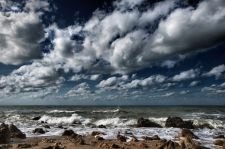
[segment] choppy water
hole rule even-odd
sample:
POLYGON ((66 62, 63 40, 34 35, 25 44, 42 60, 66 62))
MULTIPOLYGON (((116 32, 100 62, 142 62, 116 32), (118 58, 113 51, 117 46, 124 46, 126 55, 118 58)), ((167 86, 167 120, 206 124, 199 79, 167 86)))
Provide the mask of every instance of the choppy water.
POLYGON ((33 134, 32 131, 35 128, 44 126, 43 122, 51 126, 51 129, 45 129, 49 132, 40 136, 44 136, 59 135, 65 130, 57 127, 61 125, 65 128, 73 129, 77 133, 84 135, 90 133, 95 130, 98 130, 106 132, 105 138, 112 139, 120 132, 125 135, 129 136, 131 133, 140 138, 143 136, 149 136, 158 135, 162 138, 169 139, 173 139, 177 136, 181 129, 175 128, 136 128, 132 126, 136 124, 138 118, 142 117, 147 118, 160 124, 161 124, 163 127, 168 116, 178 116, 186 120, 193 120, 195 124, 199 124, 208 123, 216 129, 197 129, 193 130, 200 138, 200 140, 204 145, 212 148, 213 136, 220 134, 225 134, 225 107, 153 107, 134 106, 120 107, 97 107, 91 106, 87 107, 71 106, 2 106, 0 109, 0 121, 7 123, 13 123, 29 136, 38 136, 37 134, 33 134), (93 127, 98 125, 103 125, 107 126, 107 129, 93 128, 93 127), (41 116, 40 120, 36 121, 32 120, 32 118, 37 116, 41 116))

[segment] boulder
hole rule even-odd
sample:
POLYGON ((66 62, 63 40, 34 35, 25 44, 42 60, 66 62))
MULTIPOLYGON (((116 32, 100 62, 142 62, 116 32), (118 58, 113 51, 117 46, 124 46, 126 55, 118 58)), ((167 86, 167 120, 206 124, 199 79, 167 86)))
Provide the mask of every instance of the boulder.
POLYGON ((3 123, 0 125, 0 144, 6 144, 10 143, 10 131, 8 127, 9 126, 3 123))
POLYGON ((38 120, 42 117, 40 116, 35 116, 37 117, 33 117, 32 120, 38 120))
POLYGON ((160 140, 160 137, 157 135, 152 136, 154 137, 148 137, 146 136, 142 138, 145 140, 160 140))
POLYGON ((183 119, 179 117, 168 117, 166 121, 166 122, 165 126, 168 127, 182 128, 193 129, 194 129, 194 126, 192 121, 183 121, 183 119))
POLYGON ((73 130, 65 130, 62 135, 63 136, 75 137, 78 136, 73 130))
POLYGON ((182 136, 180 137, 186 137, 190 138, 199 139, 191 130, 185 128, 183 129, 182 130, 180 135, 182 136))
POLYGON ((162 128, 162 126, 156 123, 149 120, 150 119, 139 118, 137 122, 137 127, 153 127, 162 128))
POLYGON ((93 136, 101 135, 105 135, 105 133, 98 131, 94 131, 90 134, 93 136))
POLYGON ((127 138, 126 137, 119 134, 117 136, 117 140, 122 142, 126 142, 127 138))
POLYGON ((106 126, 104 125, 98 125, 98 128, 106 128, 106 126))
POLYGON ((10 134, 11 138, 16 138, 25 139, 26 137, 26 135, 25 134, 21 132, 22 131, 18 129, 15 125, 11 124, 9 126, 10 134))
POLYGON ((44 134, 46 132, 42 129, 44 128, 37 128, 33 130, 33 133, 44 134))
POLYGON ((170 140, 164 143, 164 144, 159 147, 159 149, 181 149, 181 146, 177 143, 170 140))
POLYGON ((45 129, 50 129, 50 126, 48 125, 44 125, 41 127, 47 128, 45 129))

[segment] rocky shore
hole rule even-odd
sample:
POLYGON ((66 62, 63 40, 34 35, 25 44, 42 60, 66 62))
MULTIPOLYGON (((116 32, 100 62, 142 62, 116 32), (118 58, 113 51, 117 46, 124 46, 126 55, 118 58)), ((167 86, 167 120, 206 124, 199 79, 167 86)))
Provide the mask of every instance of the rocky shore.
MULTIPOLYGON (((125 136, 118 133, 116 139, 108 140, 110 139, 104 139, 105 131, 94 131, 87 135, 81 135, 77 133, 70 129, 65 129, 61 136, 37 137, 31 137, 27 138, 25 134, 13 124, 8 124, 2 123, 0 126, 0 149, 20 149, 24 148, 37 149, 206 149, 199 140, 199 136, 198 136, 192 132, 193 129, 205 127, 212 129, 211 126, 207 125, 195 126, 192 121, 185 121, 179 117, 169 117, 166 121, 165 127, 171 127, 180 128, 181 131, 178 133, 174 140, 169 140, 163 139, 156 135, 150 136, 143 136, 142 139, 138 139, 133 135, 131 133, 132 139, 129 139, 125 136)), ((139 118, 135 127, 145 127, 150 129, 155 127, 162 128, 162 126, 156 123, 144 118, 139 118)), ((214 137, 214 144, 216 148, 220 148, 225 149, 225 135, 219 135, 214 137)), ((43 128, 50 128, 47 124, 41 128, 37 128, 33 130, 33 134, 44 134, 45 132, 43 128)), ((103 127, 107 129, 105 126, 100 126, 103 127)))

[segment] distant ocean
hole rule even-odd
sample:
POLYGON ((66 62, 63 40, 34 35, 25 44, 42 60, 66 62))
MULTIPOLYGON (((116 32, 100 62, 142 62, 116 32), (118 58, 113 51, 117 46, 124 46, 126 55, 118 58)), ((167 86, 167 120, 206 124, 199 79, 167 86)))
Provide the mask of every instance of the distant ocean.
POLYGON ((64 130, 62 127, 72 129, 77 133, 83 135, 88 134, 95 130, 105 131, 106 135, 104 137, 108 139, 114 139, 118 132, 129 137, 129 134, 132 134, 139 138, 143 136, 149 136, 158 135, 162 138, 174 140, 180 131, 180 128, 138 128, 132 127, 137 123, 137 119, 141 117, 147 118, 164 126, 168 116, 177 116, 182 118, 185 120, 193 120, 195 125, 207 123, 215 128, 213 129, 196 129, 192 131, 199 137, 201 142, 207 147, 213 147, 213 136, 221 134, 225 134, 225 107, 213 106, 208 107, 204 106, 197 107, 197 106, 148 106, 123 106, 121 107, 113 106, 46 106, 0 106, 0 122, 13 123, 24 132, 25 132, 28 137, 37 136, 48 136, 61 135, 64 130), (45 128, 47 133, 41 135, 33 134, 31 131, 38 127, 42 127, 44 125, 49 125, 51 129, 45 128), (104 125, 108 128, 95 128, 99 125, 104 125), (40 117, 40 119, 36 121, 31 119, 35 117, 40 117))

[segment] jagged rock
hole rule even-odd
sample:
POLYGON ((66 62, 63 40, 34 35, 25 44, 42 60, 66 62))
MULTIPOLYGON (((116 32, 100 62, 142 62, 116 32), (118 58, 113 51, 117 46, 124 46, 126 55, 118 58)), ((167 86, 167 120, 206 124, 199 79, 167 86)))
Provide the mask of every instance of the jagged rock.
POLYGON ((3 123, 0 125, 0 144, 8 144, 10 141, 10 131, 8 127, 9 126, 3 123))
POLYGON ((106 126, 104 125, 98 125, 98 128, 106 128, 106 126))
POLYGON ((43 125, 44 128, 50 129, 50 126, 48 125, 43 125))
POLYGON ((145 140, 160 140, 160 137, 157 135, 152 136, 154 137, 150 137, 146 136, 142 138, 145 140))
POLYGON ((33 133, 44 134, 46 132, 42 129, 44 128, 37 128, 33 130, 33 133))
POLYGON ((141 118, 139 118, 137 122, 137 127, 156 127, 161 128, 162 126, 158 124, 147 119, 141 118))
POLYGON ((210 129, 214 129, 215 128, 211 125, 207 123, 203 123, 205 124, 195 125, 195 128, 199 128, 202 129, 206 128, 210 129))
POLYGON ((94 137, 97 139, 95 140, 102 141, 105 139, 102 137, 98 136, 94 137))
POLYGON ((93 136, 100 135, 105 135, 105 133, 98 131, 94 131, 90 134, 93 136))
POLYGON ((42 117, 40 116, 35 116, 37 117, 33 117, 32 120, 38 120, 42 117))
POLYGON ((22 148, 31 148, 33 146, 30 144, 19 144, 18 143, 17 148, 21 149, 22 148))
POLYGON ((75 137, 78 136, 73 130, 65 130, 62 135, 63 136, 75 137))
POLYGON ((183 121, 183 119, 179 117, 168 117, 166 121, 166 122, 165 126, 168 127, 182 128, 193 129, 194 129, 194 126, 192 121, 183 121))
POLYGON ((122 142, 126 142, 127 138, 126 137, 119 134, 117 136, 117 140, 121 141, 122 142))
POLYGON ((186 137, 181 137, 180 143, 182 148, 189 149, 204 149, 204 147, 202 147, 190 137, 188 136, 186 137))
POLYGON ((219 139, 215 140, 213 143, 215 144, 213 145, 223 146, 223 145, 225 142, 225 140, 219 139))
POLYGON ((9 126, 10 134, 11 138, 16 138, 25 139, 26 137, 27 136, 23 133, 22 132, 22 131, 18 129, 15 125, 11 124, 9 126))
POLYGON ((111 147, 113 149, 119 149, 120 147, 120 146, 116 144, 112 144, 111 147))
POLYGON ((215 139, 224 139, 225 137, 224 135, 218 135, 216 136, 212 137, 215 139))
POLYGON ((190 138, 199 139, 191 130, 187 129, 182 129, 181 133, 181 137, 189 137, 190 138))
POLYGON ((177 143, 170 140, 164 143, 164 144, 159 147, 159 149, 181 149, 181 146, 177 143))

